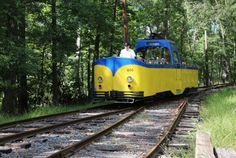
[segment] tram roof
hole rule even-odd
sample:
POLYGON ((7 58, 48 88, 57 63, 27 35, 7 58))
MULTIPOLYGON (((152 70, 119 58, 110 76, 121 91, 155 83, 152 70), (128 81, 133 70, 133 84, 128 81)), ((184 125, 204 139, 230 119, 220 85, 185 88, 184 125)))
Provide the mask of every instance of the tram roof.
POLYGON ((164 47, 170 49, 171 49, 170 46, 171 48, 171 44, 175 45, 175 43, 169 40, 163 39, 139 39, 136 43, 135 47, 135 51, 138 51, 143 48, 150 47, 164 47))

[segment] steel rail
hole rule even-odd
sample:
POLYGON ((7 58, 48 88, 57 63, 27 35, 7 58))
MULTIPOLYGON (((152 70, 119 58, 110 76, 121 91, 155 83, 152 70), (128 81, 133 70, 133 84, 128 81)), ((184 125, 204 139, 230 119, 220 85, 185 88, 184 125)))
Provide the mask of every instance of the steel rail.
POLYGON ((73 155, 75 151, 79 151, 82 148, 89 144, 96 139, 112 131, 112 129, 116 128, 117 127, 126 121, 139 112, 144 109, 144 107, 140 107, 142 108, 139 108, 135 111, 125 117, 114 123, 108 127, 103 130, 88 137, 75 144, 68 146, 61 150, 47 157, 48 158, 62 158, 67 157, 73 155))
POLYGON ((177 117, 175 118, 173 122, 167 129, 164 133, 164 134, 161 139, 157 142, 155 146, 148 151, 146 155, 143 156, 143 158, 149 158, 156 152, 161 149, 161 146, 168 138, 174 131, 174 130, 176 127, 180 119, 186 108, 188 104, 187 100, 185 100, 179 104, 178 107, 177 117))
POLYGON ((132 110, 132 108, 128 108, 120 110, 104 113, 92 116, 86 117, 71 121, 58 124, 53 125, 40 128, 33 130, 23 132, 15 134, 0 138, 0 144, 3 144, 7 142, 18 140, 23 138, 32 136, 38 134, 46 132, 53 130, 57 128, 59 128, 67 126, 74 124, 80 123, 86 121, 110 115, 132 110))
MULTIPOLYGON (((0 124, 0 129, 8 128, 19 124, 26 123, 30 123, 34 121, 40 120, 47 119, 59 116, 64 116, 80 112, 84 110, 89 110, 98 108, 100 107, 91 107, 93 108, 79 110, 71 111, 67 112, 59 113, 48 115, 41 116, 28 119, 21 120, 12 122, 4 123, 5 124, 0 124)), ((109 105, 100 105, 103 106, 108 106, 112 104, 107 104, 109 105)))
POLYGON ((221 87, 225 87, 231 85, 231 83, 228 83, 224 84, 217 84, 213 85, 206 87, 208 86, 200 86, 197 88, 205 88, 203 89, 208 88, 221 87))

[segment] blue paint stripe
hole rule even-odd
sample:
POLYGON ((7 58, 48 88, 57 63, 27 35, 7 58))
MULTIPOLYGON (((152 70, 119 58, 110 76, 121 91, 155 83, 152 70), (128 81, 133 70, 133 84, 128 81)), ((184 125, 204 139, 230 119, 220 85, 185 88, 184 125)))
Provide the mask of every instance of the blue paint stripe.
POLYGON ((119 69, 123 66, 132 64, 142 66, 148 68, 168 68, 185 69, 197 69, 196 67, 183 65, 171 64, 147 64, 141 61, 134 59, 129 58, 113 57, 109 57, 107 58, 99 59, 94 62, 94 65, 102 65, 107 67, 112 71, 113 77, 114 75, 118 69, 119 69))

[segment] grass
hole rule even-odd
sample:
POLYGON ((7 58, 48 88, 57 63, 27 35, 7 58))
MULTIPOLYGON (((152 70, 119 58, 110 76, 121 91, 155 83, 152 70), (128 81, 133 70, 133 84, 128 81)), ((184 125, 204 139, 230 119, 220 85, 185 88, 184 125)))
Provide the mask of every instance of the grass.
POLYGON ((213 146, 218 147, 230 147, 235 149, 236 151, 236 89, 234 88, 226 88, 219 92, 211 95, 207 98, 202 107, 200 113, 203 120, 203 122, 199 124, 199 130, 208 132, 210 133, 213 146))
MULTIPOLYGON (((236 94, 236 88, 226 88, 222 90, 207 97, 206 99, 201 106, 200 113, 201 117, 203 120, 198 126, 198 130, 205 131, 210 133, 212 142, 214 147, 221 147, 232 148, 236 150, 236 94)), ((170 153, 169 156, 173 158, 190 158, 194 157, 195 151, 196 134, 194 132, 189 135, 190 148, 187 150, 182 149, 177 151, 173 153, 170 153)))
POLYGON ((27 119, 41 116, 53 114, 59 113, 72 111, 86 109, 98 106, 100 106, 103 104, 98 104, 86 103, 84 104, 69 105, 51 106, 47 106, 41 107, 43 106, 38 106, 38 107, 32 110, 27 113, 20 115, 8 115, 0 112, 0 124, 4 124, 5 123, 14 121, 27 119))
POLYGON ((189 148, 187 149, 180 149, 176 150, 173 152, 168 153, 166 154, 172 158, 193 158, 195 155, 195 138, 196 140, 195 136, 195 132, 190 132, 188 136, 187 137, 187 143, 190 144, 189 148))

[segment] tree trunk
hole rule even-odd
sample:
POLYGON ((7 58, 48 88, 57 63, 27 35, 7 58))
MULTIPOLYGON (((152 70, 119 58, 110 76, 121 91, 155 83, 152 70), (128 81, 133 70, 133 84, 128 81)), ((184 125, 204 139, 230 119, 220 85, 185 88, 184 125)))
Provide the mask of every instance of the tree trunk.
MULTIPOLYGON (((219 68, 218 71, 218 78, 217 81, 218 79, 218 84, 220 84, 221 80, 221 72, 222 66, 217 67, 219 68)), ((218 60, 218 64, 221 65, 221 54, 218 60)))
POLYGON ((95 59, 98 59, 99 57, 99 51, 100 39, 99 26, 97 26, 96 31, 95 44, 95 59))
POLYGON ((233 79, 233 83, 236 83, 236 37, 235 35, 234 44, 234 57, 233 55, 234 61, 234 72, 233 79))
POLYGON ((81 67, 82 63, 81 64, 82 58, 81 60, 82 56, 81 58, 81 51, 78 55, 78 62, 77 69, 78 67, 77 71, 77 75, 76 79, 77 81, 75 82, 78 82, 78 95, 81 96, 82 92, 81 83, 82 85, 80 71, 81 71, 81 67))
POLYGON ((164 31, 164 35, 167 40, 169 37, 169 6, 170 4, 168 0, 166 0, 165 3, 165 12, 164 10, 165 18, 163 23, 164 31))
POLYGON ((224 59, 222 58, 224 58, 222 54, 220 58, 221 60, 220 66, 221 65, 220 67, 222 67, 221 70, 221 72, 220 77, 223 84, 225 84, 225 72, 224 67, 225 69, 224 64, 224 59))
POLYGON ((209 86, 209 73, 208 58, 208 44, 207 33, 205 29, 205 45, 204 49, 205 57, 205 85, 208 86, 209 86))
MULTIPOLYGON (((2 106, 2 111, 7 113, 11 113, 12 114, 17 112, 17 98, 16 79, 16 64, 14 60, 12 60, 9 65, 9 69, 5 70, 3 76, 3 80, 7 82, 6 83, 3 89, 4 96, 2 106)), ((9 41, 13 43, 17 43, 18 36, 17 23, 17 14, 16 5, 15 1, 9 1, 9 8, 7 16, 7 30, 6 35, 9 41)), ((7 47, 6 45, 6 51, 8 51, 9 55, 9 56, 13 58, 16 53, 12 46, 8 45, 7 47)), ((16 45, 13 45, 13 47, 16 47, 16 45)))
POLYGON ((226 35, 225 37, 225 32, 222 24, 220 20, 218 20, 220 24, 220 34, 219 34, 221 41, 222 39, 223 45, 220 47, 223 47, 223 54, 221 56, 221 61, 222 59, 221 67, 222 65, 224 69, 222 69, 222 73, 221 76, 223 84, 225 84, 225 83, 227 79, 229 74, 228 73, 227 61, 227 57, 225 56, 226 54, 226 46, 225 39, 226 35))
POLYGON ((91 97, 91 82, 90 77, 91 73, 90 68, 90 63, 91 53, 91 49, 89 48, 88 52, 87 67, 87 84, 88 98, 89 100, 91 97))
POLYGON ((44 104, 45 102, 44 100, 43 102, 44 94, 45 87, 44 84, 44 68, 45 56, 45 52, 47 47, 46 44, 43 46, 43 49, 41 53, 41 57, 40 70, 39 79, 39 83, 38 96, 36 102, 38 104, 44 104))
POLYGON ((215 63, 214 56, 214 52, 210 53, 212 54, 211 57, 210 70, 210 77, 209 77, 212 85, 216 84, 215 83, 214 80, 215 82, 214 73, 214 61, 215 63))
POLYGON ((124 43, 128 43, 129 42, 128 31, 128 22, 127 15, 126 4, 126 0, 122 0, 123 15, 124 23, 124 43))
POLYGON ((93 56, 93 60, 92 64, 93 62, 92 67, 92 74, 91 78, 92 76, 91 87, 91 99, 95 98, 94 97, 95 88, 94 85, 94 79, 95 81, 94 76, 94 68, 95 56, 93 56))
POLYGON ((51 0, 51 12, 52 20, 51 24, 52 32, 52 65, 52 90, 53 96, 52 101, 53 99, 53 104, 57 104, 59 103, 60 95, 60 87, 58 75, 57 60, 58 56, 57 58, 57 26, 56 19, 57 21, 56 12, 56 0, 51 0))
POLYGON ((232 82, 233 75, 232 71, 231 62, 231 58, 226 59, 229 61, 227 61, 228 65, 228 73, 229 71, 228 81, 229 83, 232 82))
POLYGON ((81 71, 81 76, 80 74, 81 78, 81 95, 82 95, 86 94, 84 93, 85 85, 83 81, 84 81, 84 75, 85 77, 84 72, 84 62, 83 64, 84 60, 83 62, 83 57, 81 53, 81 63, 80 61, 81 65, 80 63, 81 69, 80 67, 81 71))
POLYGON ((183 53, 183 48, 184 44, 183 46, 184 42, 183 43, 184 40, 184 30, 185 32, 184 26, 185 26, 183 21, 181 28, 180 41, 180 53, 183 53))
POLYGON ((26 53, 25 50, 25 13, 25 6, 24 2, 21 2, 21 11, 19 14, 20 23, 19 26, 19 31, 20 47, 22 48, 20 54, 19 60, 19 64, 21 67, 19 73, 18 71, 19 81, 19 89, 18 93, 19 111, 20 113, 27 112, 29 109, 28 103, 27 80, 27 75, 26 70, 25 70, 23 65, 26 65, 27 59, 26 53))
POLYGON ((15 68, 12 68, 12 69, 8 74, 5 79, 6 81, 7 79, 8 83, 7 87, 4 88, 3 93, 4 91, 4 95, 3 102, 2 111, 9 114, 13 114, 17 113, 17 98, 16 100, 17 96, 16 83, 16 73, 13 69, 15 68))
POLYGON ((182 60, 187 62, 187 53, 186 55, 183 51, 184 44, 184 40, 185 26, 185 22, 183 21, 181 25, 180 41, 180 52, 182 55, 183 59, 182 60))
POLYGON ((109 51, 110 57, 113 53, 114 55, 113 50, 113 45, 115 30, 115 23, 116 15, 116 11, 118 0, 115 0, 113 10, 113 24, 111 32, 110 48, 110 53, 109 51))

